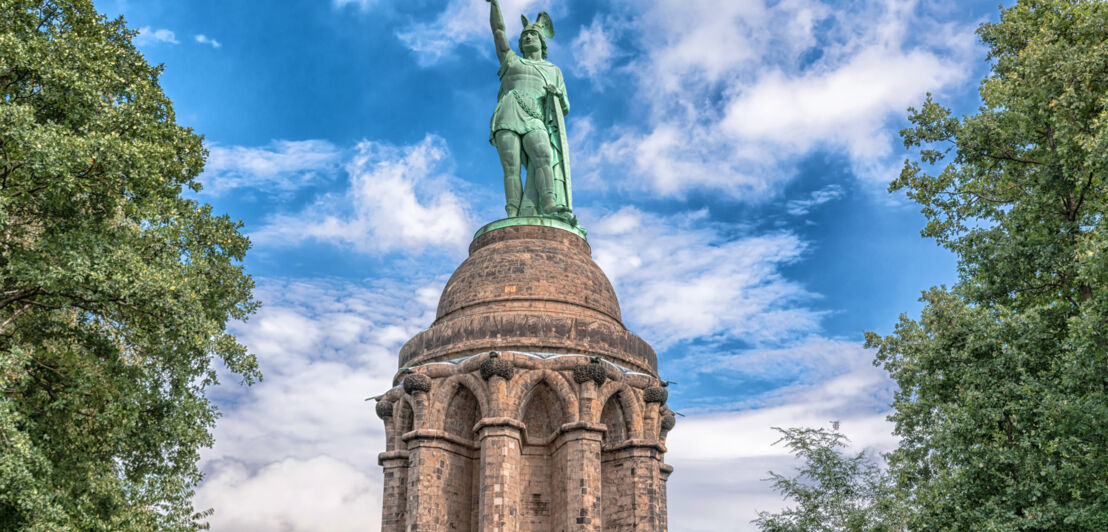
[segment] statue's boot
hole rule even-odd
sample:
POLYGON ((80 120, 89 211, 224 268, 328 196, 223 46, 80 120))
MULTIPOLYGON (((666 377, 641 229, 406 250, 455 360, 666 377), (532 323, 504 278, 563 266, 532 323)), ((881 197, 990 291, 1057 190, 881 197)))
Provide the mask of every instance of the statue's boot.
POLYGON ((566 206, 556 204, 556 197, 554 191, 554 182, 552 169, 547 168, 537 176, 539 181, 540 189, 542 193, 541 206, 543 214, 553 215, 561 213, 567 210, 566 206))

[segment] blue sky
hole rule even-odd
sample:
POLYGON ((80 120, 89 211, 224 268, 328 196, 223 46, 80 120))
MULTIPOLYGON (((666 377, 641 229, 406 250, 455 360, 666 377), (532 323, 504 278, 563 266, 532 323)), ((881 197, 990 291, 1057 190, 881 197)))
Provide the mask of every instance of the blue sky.
MULTIPOLYGON (((896 134, 927 91, 962 113, 977 107, 977 82, 987 70, 985 52, 974 36, 977 24, 998 17, 995 1, 645 0, 575 1, 501 0, 513 44, 522 12, 550 11, 557 34, 550 42, 550 59, 564 70, 572 110, 568 119, 578 217, 589 230, 595 258, 615 284, 627 325, 657 347, 662 377, 673 380, 670 405, 685 414, 669 439, 671 530, 746 530, 757 509, 773 510, 783 503, 761 479, 793 466, 769 427, 842 423, 857 447, 880 451, 895 444, 885 417, 891 384, 861 346, 865 329, 888 333, 900 312, 917 313, 919 291, 955 279, 952 256, 918 235, 923 221, 913 204, 885 190, 907 156, 896 134)), ((255 244, 245 263, 265 307, 234 330, 260 360, 266 381, 247 389, 229 382, 212 393, 224 409, 195 502, 214 507, 213 530, 365 530, 379 521, 381 425, 364 399, 388 388, 401 343, 431 323, 439 292, 478 227, 503 215, 499 163, 486 138, 499 80, 484 0, 102 1, 97 8, 141 31, 136 43, 150 62, 166 65, 161 84, 175 103, 178 121, 204 135, 210 155, 199 199, 241 221, 255 244)))

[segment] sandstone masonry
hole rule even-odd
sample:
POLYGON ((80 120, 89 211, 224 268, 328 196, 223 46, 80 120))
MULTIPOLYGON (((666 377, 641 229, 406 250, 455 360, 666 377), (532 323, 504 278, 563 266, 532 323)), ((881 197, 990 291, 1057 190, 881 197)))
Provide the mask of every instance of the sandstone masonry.
POLYGON ((666 531, 666 481, 672 468, 663 462, 666 435, 675 424, 652 348, 622 325, 617 299, 606 276, 591 259, 589 245, 576 234, 549 226, 509 226, 484 233, 471 244, 469 257, 456 271, 444 289, 434 324, 402 347, 394 388, 378 399, 377 412, 386 425, 387 449, 378 456, 384 473, 383 532, 469 531, 474 532, 666 531))

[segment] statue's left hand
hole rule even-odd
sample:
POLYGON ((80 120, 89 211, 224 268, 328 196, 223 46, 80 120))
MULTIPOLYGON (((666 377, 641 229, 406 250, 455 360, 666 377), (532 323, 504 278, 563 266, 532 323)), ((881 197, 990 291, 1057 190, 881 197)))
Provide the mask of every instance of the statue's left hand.
POLYGON ((547 84, 545 88, 546 92, 552 95, 556 96, 560 96, 562 94, 561 93, 555 85, 551 84, 547 84))

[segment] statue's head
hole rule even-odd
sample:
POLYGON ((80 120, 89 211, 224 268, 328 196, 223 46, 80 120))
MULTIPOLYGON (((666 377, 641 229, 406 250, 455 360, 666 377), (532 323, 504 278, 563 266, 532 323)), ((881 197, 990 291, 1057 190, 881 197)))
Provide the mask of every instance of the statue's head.
POLYGON ((531 23, 525 15, 521 15, 523 26, 519 42, 519 49, 526 55, 528 51, 538 50, 541 49, 541 58, 547 59, 547 46, 546 39, 554 37, 554 30, 552 21, 546 12, 540 12, 534 24, 531 23))

